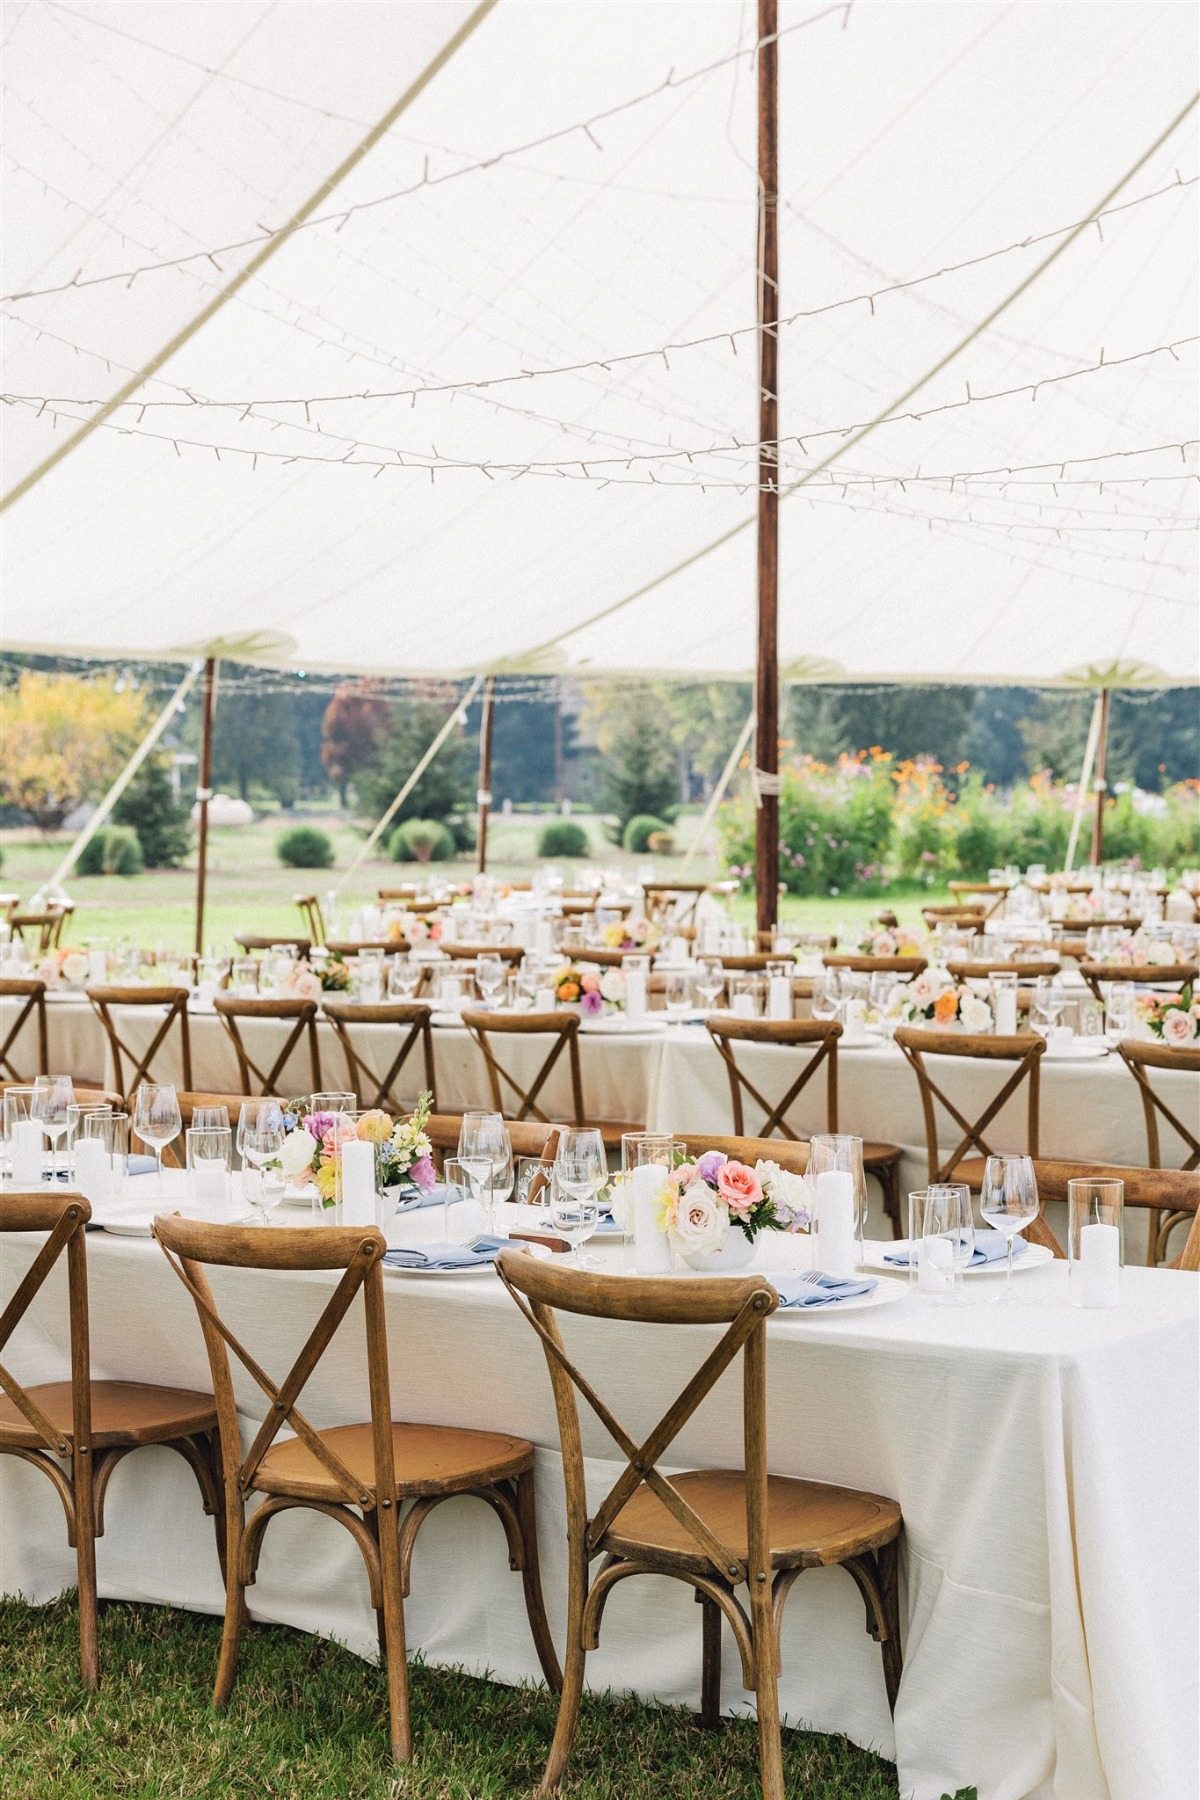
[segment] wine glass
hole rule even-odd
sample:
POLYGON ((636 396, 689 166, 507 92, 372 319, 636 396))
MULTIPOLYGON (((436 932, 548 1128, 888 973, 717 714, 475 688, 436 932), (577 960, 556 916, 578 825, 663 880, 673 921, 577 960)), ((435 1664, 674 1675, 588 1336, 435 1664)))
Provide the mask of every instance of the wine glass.
POLYGON ((582 1246, 595 1231, 599 1222, 599 1204, 597 1195, 591 1184, 592 1178, 590 1167, 586 1159, 573 1157, 562 1163, 556 1162, 551 1174, 549 1209, 552 1228, 571 1245, 572 1252, 567 1265, 579 1269, 595 1265, 582 1257, 582 1246))
POLYGON ((191 1126, 197 1130, 208 1130, 229 1129, 231 1124, 227 1105, 222 1104, 209 1106, 195 1106, 192 1111, 191 1126))
POLYGON ((396 955, 391 961, 388 969, 387 986, 388 998, 409 1002, 414 998, 420 979, 420 969, 416 962, 408 955, 396 955))
POLYGON ((1044 1033, 1048 1038, 1052 1033, 1066 1003, 1066 995, 1061 981, 1058 976, 1044 977, 1036 978, 1033 999, 1033 1025, 1044 1028, 1044 1033))
POLYGON ((704 955, 697 958, 695 963, 694 978, 695 990, 706 1010, 710 1010, 723 988, 725 978, 723 966, 720 957, 704 955))
POLYGON ((74 1092, 70 1076, 46 1076, 35 1077, 29 1112, 31 1117, 37 1122, 50 1145, 52 1154, 51 1178, 56 1180, 58 1173, 58 1142, 68 1130, 74 1101, 74 1092))
POLYGON ((832 1020, 837 1016, 840 997, 840 984, 836 970, 813 976, 811 1006, 813 1019, 832 1020))
MULTIPOLYGON (((474 1110, 463 1113, 458 1144, 458 1159, 470 1180, 474 1198, 482 1202, 482 1189, 485 1183, 490 1187, 494 1164, 502 1160, 506 1151, 511 1159, 511 1148, 502 1116, 496 1112, 474 1110)), ((492 1224, 490 1200, 484 1206, 489 1230, 492 1224)))
POLYGON ((274 1120, 268 1113, 261 1124, 248 1126, 243 1135, 241 1181, 243 1196, 260 1214, 260 1223, 266 1227, 269 1212, 281 1202, 285 1185, 285 1177, 279 1160, 284 1138, 281 1113, 274 1120))
POLYGON ((136 1091, 133 1124, 134 1133, 154 1150, 157 1162, 157 1180, 161 1188, 163 1170, 162 1153, 166 1145, 174 1140, 181 1130, 182 1120, 176 1089, 173 1085, 142 1083, 136 1091))
MULTIPOLYGON (((247 1133, 259 1129, 283 1128, 282 1108, 278 1100, 268 1098, 245 1100, 240 1109, 235 1141, 239 1156, 244 1160, 244 1147, 247 1133)), ((344 1096, 313 1096, 322 1100, 332 1098, 340 1099, 344 1096)), ((313 1108, 313 1110, 339 1110, 335 1107, 313 1108)))
POLYGON ((481 953, 476 959, 475 969, 476 981, 485 1005, 490 1008, 494 1005, 496 996, 504 985, 506 972, 503 960, 495 953, 481 953))
POLYGON ((1003 1233, 1006 1241, 1006 1278, 1003 1300, 1010 1301, 1013 1254, 1013 1239, 1038 1217, 1039 1205, 1037 1183, 1032 1160, 1029 1156, 992 1155, 986 1161, 981 1198, 981 1215, 989 1224, 1003 1233))
POLYGON ((508 1201, 513 1192, 515 1175, 513 1154, 510 1141, 506 1130, 502 1149, 492 1160, 490 1180, 490 1193, 492 1209, 496 1204, 508 1201))

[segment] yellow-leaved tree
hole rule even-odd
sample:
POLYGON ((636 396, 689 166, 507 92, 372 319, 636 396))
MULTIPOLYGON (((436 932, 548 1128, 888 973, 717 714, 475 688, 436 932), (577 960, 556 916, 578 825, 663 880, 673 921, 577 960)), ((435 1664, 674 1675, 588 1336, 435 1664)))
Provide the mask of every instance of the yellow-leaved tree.
POLYGON ((98 799, 120 770, 148 728, 150 710, 145 696, 127 681, 108 675, 86 678, 22 670, 17 682, 0 690, 0 799, 30 814, 43 831, 56 828, 84 800, 98 799))

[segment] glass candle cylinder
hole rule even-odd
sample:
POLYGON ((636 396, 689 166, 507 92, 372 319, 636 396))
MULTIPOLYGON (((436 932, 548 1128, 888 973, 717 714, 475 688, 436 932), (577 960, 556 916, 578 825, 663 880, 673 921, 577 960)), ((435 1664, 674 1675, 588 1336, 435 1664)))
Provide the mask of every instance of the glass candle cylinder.
POLYGON ((1072 1304, 1088 1308, 1110 1308, 1119 1305, 1121 1276, 1124 1259, 1123 1210, 1123 1180, 1091 1177, 1072 1180, 1068 1183, 1068 1243, 1069 1291, 1072 1304))

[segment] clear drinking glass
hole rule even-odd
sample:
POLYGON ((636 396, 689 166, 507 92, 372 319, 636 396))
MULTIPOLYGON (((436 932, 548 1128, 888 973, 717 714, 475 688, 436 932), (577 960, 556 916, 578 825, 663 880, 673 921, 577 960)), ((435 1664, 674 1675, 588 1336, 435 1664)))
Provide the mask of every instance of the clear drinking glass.
POLYGON ((206 1106, 193 1106, 191 1118, 191 1127, 198 1129, 229 1129, 231 1123, 227 1104, 206 1106))
POLYGON ((866 1192, 861 1138, 846 1134, 819 1134, 811 1138, 807 1177, 813 1195, 812 1210, 820 1267, 830 1274, 851 1274, 861 1259, 866 1192))
POLYGON ((105 1103, 97 1105, 83 1105, 73 1104, 68 1109, 68 1124, 66 1136, 66 1161, 68 1178, 73 1180, 75 1175, 75 1165, 74 1154, 77 1141, 83 1134, 83 1125, 86 1118, 93 1114, 111 1114, 112 1110, 111 1104, 105 1103))
POLYGON ((281 1117, 277 1126, 266 1125, 262 1128, 248 1128, 243 1135, 241 1181, 243 1196, 259 1213, 261 1225, 267 1226, 269 1212, 282 1201, 286 1180, 279 1160, 284 1137, 281 1117))
POLYGON ((1067 1244, 1069 1295, 1072 1304, 1090 1309, 1118 1306, 1124 1258, 1123 1215, 1124 1182, 1120 1179, 1085 1177, 1068 1181, 1068 1225, 1067 1244))
POLYGON ((258 994, 260 970, 257 959, 252 956, 234 958, 231 969, 230 985, 234 994, 241 997, 250 997, 258 994))
POLYGON ((837 971, 831 970, 814 976, 812 986, 811 1011, 814 1019, 833 1020, 837 1015, 840 998, 840 983, 837 971))
POLYGON ((578 1269, 596 1265, 582 1256, 582 1245, 594 1234, 599 1222, 599 1203, 596 1193, 590 1186, 590 1172, 574 1158, 563 1169, 557 1162, 551 1174, 550 1195, 550 1220, 554 1230, 570 1244, 572 1253, 567 1260, 567 1265, 578 1269))
POLYGON ((1131 1034, 1134 1022, 1134 1000, 1133 983, 1115 981, 1107 984, 1105 1025, 1108 1036, 1117 1041, 1131 1034))
POLYGON ((398 954, 392 958, 388 966, 387 983, 387 995, 389 999, 408 1002, 414 998, 420 981, 421 971, 416 961, 410 955, 398 954))
POLYGON ((235 1140, 238 1156, 245 1160, 245 1141, 248 1133, 267 1130, 278 1130, 282 1135, 283 1127, 283 1111, 279 1100, 270 1098, 250 1099, 241 1104, 235 1140))
POLYGON ((506 974, 505 964, 499 956, 491 953, 482 953, 476 959, 476 981, 486 1007, 492 1007, 498 994, 504 985, 506 974))
MULTIPOLYGON (((5 1175, 12 1175, 14 1166, 13 1160, 17 1136, 17 1127, 30 1121, 34 1088, 30 1086, 18 1087, 12 1086, 4 1091, 0 1105, 0 1134, 3 1144, 5 1175)), ((40 1181, 42 1153, 40 1146, 37 1151, 38 1177, 40 1181)))
POLYGON ((494 1165, 502 1162, 507 1154, 511 1168, 511 1146, 503 1119, 499 1113, 477 1110, 464 1113, 460 1126, 458 1158, 471 1183, 473 1197, 483 1206, 489 1231, 492 1227, 491 1185, 494 1165))
POLYGON ((764 978, 752 973, 730 974, 728 982, 730 1012, 737 1017, 758 1019, 763 1014, 766 985, 764 978))
POLYGON ((458 1158, 446 1157, 443 1164, 442 1197, 443 1224, 445 1241, 449 1243, 457 1242, 452 1229, 452 1207, 471 1198, 472 1186, 469 1176, 458 1158))
POLYGON ((176 1090, 173 1085, 144 1083, 136 1090, 133 1120, 133 1130, 135 1135, 154 1150, 157 1162, 157 1180, 161 1188, 163 1170, 162 1155, 164 1148, 177 1137, 183 1124, 176 1090))
POLYGON ((696 958, 694 969, 694 985, 696 993, 706 1010, 710 1010, 722 991, 725 980, 723 965, 719 956, 704 955, 696 958))
POLYGON ((989 1224, 1003 1233, 1006 1240, 1006 1280, 1002 1297, 1007 1302, 1012 1296, 1013 1239, 1039 1215, 1038 1185, 1030 1156, 993 1155, 986 1160, 981 1198, 981 1215, 989 1224))
POLYGON ((1057 976, 1049 977, 1038 977, 1035 982, 1031 1016, 1031 1023, 1035 1029, 1041 1029, 1047 1037, 1053 1032, 1066 1003, 1066 994, 1061 981, 1057 976))
POLYGON ((197 1198, 225 1199, 228 1189, 228 1179, 232 1164, 232 1131, 227 1123, 223 1126, 192 1126, 185 1132, 186 1165, 193 1195, 197 1198))
POLYGON ((357 1094, 347 1091, 324 1091, 310 1095, 310 1108, 313 1113, 326 1113, 355 1112, 358 1108, 357 1094))
POLYGON ((669 970, 665 976, 665 1006, 668 1017, 672 1022, 681 1023, 692 1009, 692 971, 688 970, 669 970))
POLYGON ((113 1114, 91 1113, 84 1117, 81 1134, 86 1138, 99 1139, 109 1160, 112 1183, 116 1186, 127 1178, 128 1172, 130 1120, 127 1114, 113 1114))
MULTIPOLYGON (((922 1214, 917 1286, 919 1292, 940 1300, 953 1300, 963 1272, 973 1257, 975 1249, 975 1224, 969 1188, 966 1184, 942 1184, 925 1189, 922 1214)), ((910 1245, 910 1258, 914 1253, 914 1246, 910 1245)))
POLYGON ((48 1075, 35 1077, 29 1114, 39 1125, 50 1146, 52 1155, 51 1178, 56 1180, 58 1173, 58 1143, 68 1132, 71 1109, 74 1105, 74 1092, 70 1076, 48 1075))

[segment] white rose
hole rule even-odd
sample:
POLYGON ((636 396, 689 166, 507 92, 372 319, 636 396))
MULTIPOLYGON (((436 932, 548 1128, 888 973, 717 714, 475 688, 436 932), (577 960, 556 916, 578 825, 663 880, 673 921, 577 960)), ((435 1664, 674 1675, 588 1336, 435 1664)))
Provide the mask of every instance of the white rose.
POLYGON ((634 1230, 632 1178, 628 1175, 623 1174, 613 1178, 609 1188, 608 1195, 614 1220, 627 1235, 634 1230))
POLYGON ((1164 1013, 1162 1024, 1162 1034, 1164 1042, 1177 1046, 1190 1043, 1193 1036, 1193 1021, 1189 1013, 1173 1006, 1164 1013))
POLYGON ((298 1126, 285 1137, 279 1160, 285 1177, 290 1180, 295 1180, 310 1171, 317 1147, 315 1138, 302 1126, 298 1126))
POLYGON ((599 985, 600 996, 608 1003, 618 1005, 624 1003, 626 996, 625 980, 622 972, 617 969, 608 969, 602 973, 599 985))
POLYGON ((73 985, 83 982, 87 978, 88 968, 88 957, 81 951, 71 951, 64 957, 62 965, 62 977, 69 983, 73 985))
POLYGON ((702 1182, 694 1182, 680 1197, 674 1224, 669 1229, 669 1235, 675 1248, 684 1256, 716 1251, 722 1247, 729 1227, 728 1210, 702 1182))
POLYGON ((916 977, 907 986, 907 994, 913 1005, 919 1007, 931 1004, 935 999, 941 984, 936 981, 932 970, 926 970, 916 977))
POLYGON ((761 1160, 755 1165, 755 1173, 779 1211, 794 1218, 799 1212, 807 1218, 810 1204, 810 1190, 804 1176, 782 1169, 775 1161, 761 1160))
POLYGON ((985 1032, 992 1028, 992 1014, 990 1006, 974 994, 967 994, 960 1003, 959 1016, 962 1024, 967 1031, 976 1033, 985 1032))

